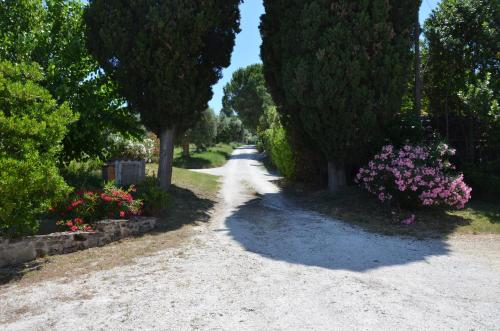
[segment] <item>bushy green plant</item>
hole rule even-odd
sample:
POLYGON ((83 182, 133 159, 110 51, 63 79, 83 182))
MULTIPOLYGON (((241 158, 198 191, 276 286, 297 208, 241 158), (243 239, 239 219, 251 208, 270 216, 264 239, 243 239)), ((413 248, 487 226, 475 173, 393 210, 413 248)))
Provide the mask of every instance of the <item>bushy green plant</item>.
POLYGON ((146 180, 137 186, 137 192, 136 196, 144 202, 143 207, 143 214, 149 216, 157 216, 161 214, 168 207, 170 200, 170 195, 159 187, 156 179, 152 178, 147 178, 146 180))
POLYGON ((217 118, 213 109, 209 108, 203 112, 193 128, 187 131, 183 136, 181 140, 182 144, 194 143, 198 150, 206 150, 206 148, 213 145, 217 136, 217 118))
POLYGON ((263 116, 258 131, 258 145, 259 149, 267 151, 272 162, 285 178, 294 178, 296 165, 293 151, 288 139, 286 130, 281 123, 275 107, 267 107, 263 116))
POLYGON ((0 223, 0 236, 15 236, 34 233, 37 229, 38 225, 36 218, 39 214, 47 211, 56 200, 68 193, 69 189, 59 173, 57 165, 58 155, 62 148, 61 142, 67 131, 67 126, 76 119, 69 107, 65 104, 59 106, 47 90, 37 84, 44 77, 36 65, 21 64, 15 65, 9 62, 0 62, 0 223))
POLYGON ((238 142, 243 142, 244 138, 244 129, 242 121, 238 117, 234 116, 228 116, 221 112, 218 119, 217 124, 217 142, 227 143, 238 142))
POLYGON ((102 167, 104 163, 98 158, 93 158, 86 161, 79 161, 73 160, 65 165, 61 170, 61 174, 65 180, 70 186, 81 189, 93 189, 102 188, 103 184, 104 184, 102 176, 102 167))

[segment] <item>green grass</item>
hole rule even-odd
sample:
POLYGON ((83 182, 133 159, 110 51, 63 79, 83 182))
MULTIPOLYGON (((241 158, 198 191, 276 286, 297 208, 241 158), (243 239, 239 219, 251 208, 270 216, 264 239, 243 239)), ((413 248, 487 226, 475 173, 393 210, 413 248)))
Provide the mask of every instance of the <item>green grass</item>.
POLYGON ((314 210, 345 222, 359 226, 368 231, 389 235, 405 235, 419 238, 442 237, 464 234, 500 234, 500 204, 477 201, 471 201, 464 210, 449 210, 442 208, 430 208, 393 214, 393 211, 359 189, 354 187, 350 187, 334 195, 326 192, 307 193, 290 190, 291 195, 306 208, 314 210), (416 223, 410 226, 401 224, 401 219, 415 213, 416 223))
MULTIPOLYGON (((207 174, 199 173, 195 172, 185 169, 175 167, 173 168, 172 183, 173 185, 184 188, 198 191, 199 193, 206 194, 213 194, 218 192, 219 186, 219 177, 207 174)), ((158 165, 153 163, 154 164, 147 164, 146 172, 150 176, 156 176, 158 169, 158 165)))
POLYGON ((197 151, 192 149, 192 151, 189 157, 182 157, 182 148, 176 148, 174 154, 174 166, 179 168, 190 169, 201 169, 221 167, 227 162, 231 155, 233 151, 233 146, 226 144, 218 144, 212 147, 211 147, 204 151, 197 151))
POLYGON ((173 184, 180 187, 187 188, 191 188, 195 187, 199 190, 207 194, 213 194, 218 192, 219 186, 219 177, 202 173, 198 173, 184 169, 178 168, 173 168, 173 184))

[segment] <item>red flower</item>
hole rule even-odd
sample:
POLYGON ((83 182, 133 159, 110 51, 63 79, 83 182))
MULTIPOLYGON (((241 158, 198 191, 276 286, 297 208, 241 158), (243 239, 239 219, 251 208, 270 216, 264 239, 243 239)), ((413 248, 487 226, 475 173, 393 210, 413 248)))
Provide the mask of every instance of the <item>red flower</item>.
POLYGON ((104 201, 109 202, 113 201, 113 198, 103 193, 101 193, 101 197, 104 201))
POLYGON ((84 229, 84 231, 89 232, 93 231, 92 230, 92 227, 90 226, 86 226, 84 229))
POLYGON ((121 218, 125 218, 126 217, 126 213, 124 211, 120 211, 120 213, 119 213, 121 218))
POLYGON ((71 226, 71 231, 74 232, 78 231, 78 227, 77 226, 73 226, 72 228, 71 226))
POLYGON ((74 225, 72 221, 67 221, 66 224, 68 227, 73 227, 74 225))
POLYGON ((74 220, 76 224, 81 225, 85 224, 84 223, 84 222, 81 218, 77 218, 74 220))
POLYGON ((84 200, 82 199, 78 199, 80 200, 77 200, 73 202, 72 201, 71 207, 75 208, 76 207, 84 203, 84 200))

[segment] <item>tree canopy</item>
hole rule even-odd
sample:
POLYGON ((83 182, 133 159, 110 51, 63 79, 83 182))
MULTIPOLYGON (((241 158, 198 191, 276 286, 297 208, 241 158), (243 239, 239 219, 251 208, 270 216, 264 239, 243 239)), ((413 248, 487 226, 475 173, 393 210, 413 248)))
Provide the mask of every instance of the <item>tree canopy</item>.
POLYGON ((79 116, 79 120, 70 125, 69 134, 65 137, 62 157, 66 160, 88 156, 105 156, 107 135, 118 132, 135 135, 142 133, 137 116, 130 112, 123 99, 117 93, 114 83, 100 71, 98 63, 90 56, 85 44, 84 26, 82 20, 85 3, 79 0, 7 0, 0 2, 0 58, 14 62, 37 62, 44 72, 43 79, 39 83, 49 90, 59 104, 66 102, 79 116))
POLYGON ((430 112, 437 130, 451 143, 458 148, 458 155, 462 162, 472 163, 500 158, 499 132, 500 126, 499 92, 500 88, 500 59, 498 55, 499 40, 498 31, 500 20, 498 13, 498 2, 491 0, 444 0, 425 23, 425 35, 427 39, 428 54, 426 74, 426 92, 430 102, 430 112))
POLYGON ((235 113, 240 117, 246 128, 256 131, 260 117, 264 114, 264 110, 268 107, 272 105, 272 100, 270 95, 267 90, 263 72, 263 64, 254 64, 238 70, 234 72, 231 81, 224 87, 223 106, 223 111, 227 116, 235 113))
POLYGON ((162 187, 166 189, 170 185, 173 150, 173 142, 176 130, 181 132, 191 127, 201 113, 207 108, 207 104, 213 94, 211 88, 220 78, 222 69, 230 65, 230 57, 235 41, 235 35, 239 30, 239 0, 182 1, 176 0, 151 0, 128 2, 117 0, 90 0, 86 13, 88 47, 106 73, 112 77, 130 106, 141 114, 141 119, 148 129, 160 136, 161 146, 159 176, 162 187))
POLYGON ((265 1, 266 13, 263 17, 261 28, 263 38, 262 55, 266 72, 265 76, 279 111, 293 123, 295 127, 299 127, 312 139, 329 163, 329 186, 333 191, 345 183, 345 165, 353 161, 353 157, 372 146, 374 138, 383 137, 383 130, 400 109, 411 60, 411 37, 414 21, 419 4, 413 0, 399 1, 374 0, 356 1, 295 0, 291 1, 265 1))

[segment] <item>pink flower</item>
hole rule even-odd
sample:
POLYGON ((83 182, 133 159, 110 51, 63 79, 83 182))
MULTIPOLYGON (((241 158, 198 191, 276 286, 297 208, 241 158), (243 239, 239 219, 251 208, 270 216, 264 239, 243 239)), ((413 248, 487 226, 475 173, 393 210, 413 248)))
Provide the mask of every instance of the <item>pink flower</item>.
POLYGON ((411 225, 415 223, 415 215, 411 215, 410 217, 406 219, 401 222, 404 225, 411 225))

